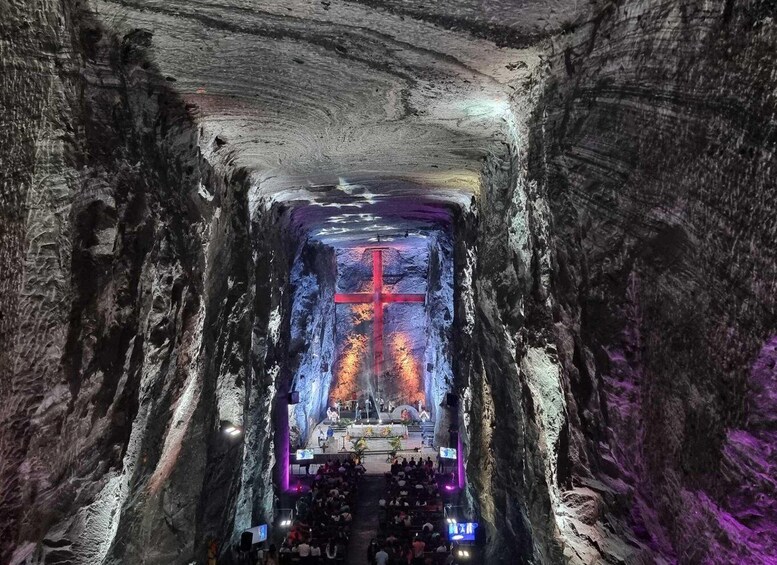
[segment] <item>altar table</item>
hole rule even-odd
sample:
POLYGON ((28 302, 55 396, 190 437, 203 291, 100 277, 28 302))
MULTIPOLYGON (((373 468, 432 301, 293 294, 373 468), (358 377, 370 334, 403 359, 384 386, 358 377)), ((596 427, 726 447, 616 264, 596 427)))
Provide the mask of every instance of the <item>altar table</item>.
POLYGON ((349 436, 353 438, 360 437, 371 438, 406 437, 408 433, 407 426, 400 424, 370 425, 351 425, 347 427, 347 432, 349 436))

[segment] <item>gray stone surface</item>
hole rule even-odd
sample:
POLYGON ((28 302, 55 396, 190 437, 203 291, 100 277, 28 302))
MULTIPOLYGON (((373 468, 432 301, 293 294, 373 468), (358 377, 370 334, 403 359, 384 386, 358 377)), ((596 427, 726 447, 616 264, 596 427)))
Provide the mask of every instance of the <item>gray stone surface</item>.
POLYGON ((426 385, 435 396, 450 378, 461 399, 461 432, 467 455, 467 503, 484 524, 490 563, 767 563, 776 559, 774 338, 776 334, 775 56, 774 6, 766 1, 626 0, 622 2, 393 1, 238 1, 125 0, 64 3, 36 0, 0 4, 0 446, 0 563, 202 563, 209 539, 220 540, 223 560, 242 528, 270 518, 287 438, 274 436, 272 423, 288 416, 285 398, 298 368, 325 371, 307 352, 312 339, 328 340, 323 305, 335 281, 319 281, 295 293, 289 282, 306 241, 331 246, 396 242, 405 231, 431 238, 429 269, 454 270, 455 281, 433 278, 434 291, 447 298, 427 313, 438 324, 452 299, 452 328, 441 323, 424 348, 437 377, 426 385), (243 436, 231 442, 220 431, 224 423, 241 426, 243 436))

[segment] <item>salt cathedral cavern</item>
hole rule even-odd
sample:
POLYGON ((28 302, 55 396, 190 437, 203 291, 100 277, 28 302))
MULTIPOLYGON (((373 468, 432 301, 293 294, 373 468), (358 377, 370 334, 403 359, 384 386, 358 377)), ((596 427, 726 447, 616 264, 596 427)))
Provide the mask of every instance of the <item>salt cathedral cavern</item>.
POLYGON ((772 0, 0 0, 0 563, 4 565, 262 565, 777 564, 777 4, 772 0))

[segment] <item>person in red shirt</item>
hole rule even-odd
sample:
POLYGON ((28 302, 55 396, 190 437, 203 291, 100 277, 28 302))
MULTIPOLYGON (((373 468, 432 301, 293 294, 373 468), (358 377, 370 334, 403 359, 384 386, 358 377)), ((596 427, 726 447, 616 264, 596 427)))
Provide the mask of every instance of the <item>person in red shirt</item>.
POLYGON ((412 544, 413 564, 423 565, 423 559, 425 547, 425 542, 418 535, 416 537, 412 544))

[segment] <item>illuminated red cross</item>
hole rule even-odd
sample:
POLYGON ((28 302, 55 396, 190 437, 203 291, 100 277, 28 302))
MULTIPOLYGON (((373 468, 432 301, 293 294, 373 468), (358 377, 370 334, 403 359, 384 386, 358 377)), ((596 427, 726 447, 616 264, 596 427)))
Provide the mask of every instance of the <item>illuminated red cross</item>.
POLYGON ((383 305, 389 303, 424 303, 425 294, 395 294, 383 292, 383 260, 382 255, 384 248, 371 248, 373 267, 373 293, 336 293, 334 299, 336 303, 355 304, 372 303, 374 312, 373 333, 373 346, 374 355, 373 366, 374 376, 381 375, 383 362, 383 305))

